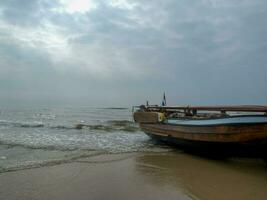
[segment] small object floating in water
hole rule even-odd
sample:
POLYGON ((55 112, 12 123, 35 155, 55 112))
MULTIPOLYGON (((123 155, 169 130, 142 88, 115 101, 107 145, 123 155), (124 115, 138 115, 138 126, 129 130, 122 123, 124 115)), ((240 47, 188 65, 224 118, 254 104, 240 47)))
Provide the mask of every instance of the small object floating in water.
POLYGON ((207 150, 211 152, 214 150, 222 150, 222 152, 240 153, 253 152, 259 152, 267 156, 267 106, 178 106, 174 107, 164 106, 142 106, 133 107, 133 117, 135 122, 139 123, 141 130, 153 138, 155 138, 165 142, 187 148, 201 150, 199 149, 207 150))

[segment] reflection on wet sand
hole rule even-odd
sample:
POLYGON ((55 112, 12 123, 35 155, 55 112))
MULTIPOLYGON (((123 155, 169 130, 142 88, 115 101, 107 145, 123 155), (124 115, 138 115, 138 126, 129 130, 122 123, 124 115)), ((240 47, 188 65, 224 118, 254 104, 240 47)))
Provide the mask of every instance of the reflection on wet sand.
POLYGON ((267 185, 267 166, 266 162, 260 159, 254 159, 236 158, 220 160, 214 160, 203 157, 200 157, 180 152, 167 152, 169 153, 151 154, 145 154, 136 158, 137 167, 136 168, 138 172, 142 174, 154 184, 162 184, 172 186, 181 189, 181 188, 189 195, 194 198, 211 200, 218 199, 243 199, 241 200, 250 199, 266 199, 267 193, 266 187, 267 185))
POLYGON ((27 200, 31 199, 42 200, 51 199, 64 200, 113 199, 121 199, 134 200, 138 199, 153 200, 178 200, 189 200, 193 199, 208 200, 254 199, 265 200, 267 195, 266 187, 267 185, 267 165, 264 161, 255 159, 241 159, 213 160, 179 152, 166 152, 116 154, 101 154, 79 159, 71 163, 24 170, 15 171, 4 173, 0 173, 0 199, 13 200, 27 200))

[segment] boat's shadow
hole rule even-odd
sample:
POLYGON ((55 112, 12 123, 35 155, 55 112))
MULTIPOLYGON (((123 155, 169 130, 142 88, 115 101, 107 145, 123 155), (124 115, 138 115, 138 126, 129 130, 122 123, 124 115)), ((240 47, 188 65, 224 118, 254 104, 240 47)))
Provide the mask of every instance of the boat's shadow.
POLYGON ((235 157, 242 158, 256 158, 263 159, 267 162, 267 147, 263 146, 258 146, 260 147, 255 146, 251 147, 247 146, 246 147, 242 146, 230 145, 209 144, 209 145, 200 143, 196 145, 196 144, 187 145, 174 143, 160 140, 153 138, 151 138, 151 142, 155 145, 163 146, 167 146, 171 147, 174 151, 181 151, 185 153, 197 156, 214 160, 223 160, 235 157))

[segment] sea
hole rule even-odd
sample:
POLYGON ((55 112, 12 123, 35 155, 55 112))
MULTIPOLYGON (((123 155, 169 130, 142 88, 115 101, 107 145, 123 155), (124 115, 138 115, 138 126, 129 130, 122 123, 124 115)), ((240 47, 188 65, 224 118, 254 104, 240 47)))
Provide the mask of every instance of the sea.
POLYGON ((168 151, 168 147, 157 144, 153 141, 139 129, 138 125, 133 122, 131 108, 102 108, 80 107, 45 107, 41 108, 0 108, 0 173, 57 164, 72 162, 80 158, 100 154, 112 154, 138 152, 143 152, 168 151))

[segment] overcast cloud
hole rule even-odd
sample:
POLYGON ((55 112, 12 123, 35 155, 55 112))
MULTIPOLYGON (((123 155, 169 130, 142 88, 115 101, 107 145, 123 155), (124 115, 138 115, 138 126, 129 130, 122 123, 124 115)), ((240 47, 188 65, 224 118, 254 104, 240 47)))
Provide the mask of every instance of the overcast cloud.
POLYGON ((16 104, 53 105, 63 104, 69 105, 108 106, 128 106, 142 103, 148 99, 152 103, 160 103, 162 92, 166 90, 168 103, 174 104, 267 104, 266 80, 267 68, 267 0, 154 0, 150 1, 142 0, 9 0, 0 0, 0 105, 16 104))

